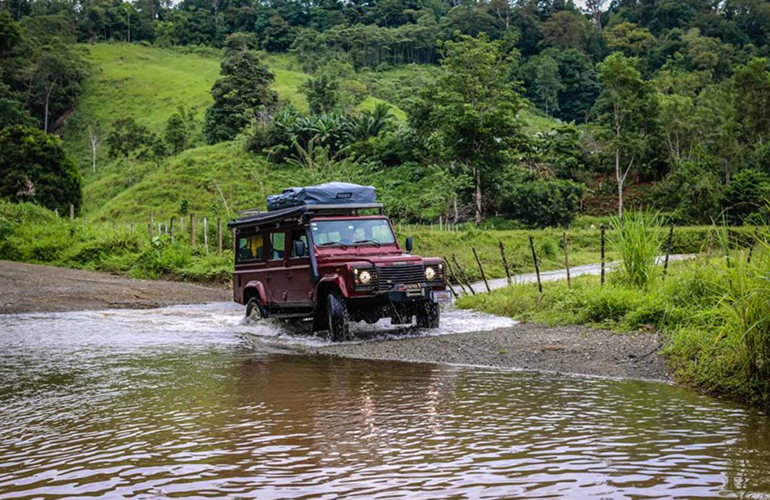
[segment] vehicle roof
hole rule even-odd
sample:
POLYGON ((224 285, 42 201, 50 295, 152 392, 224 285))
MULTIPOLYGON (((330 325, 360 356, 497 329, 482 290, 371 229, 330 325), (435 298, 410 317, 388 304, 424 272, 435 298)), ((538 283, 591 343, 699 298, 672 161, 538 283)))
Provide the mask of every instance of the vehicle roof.
POLYGON ((351 204, 329 205, 304 205, 271 211, 248 210, 240 212, 241 217, 233 221, 228 222, 228 228, 233 229, 243 227, 251 227, 293 219, 312 218, 315 216, 357 216, 360 210, 366 210, 377 209, 381 216, 383 204, 377 203, 371 204, 351 204))

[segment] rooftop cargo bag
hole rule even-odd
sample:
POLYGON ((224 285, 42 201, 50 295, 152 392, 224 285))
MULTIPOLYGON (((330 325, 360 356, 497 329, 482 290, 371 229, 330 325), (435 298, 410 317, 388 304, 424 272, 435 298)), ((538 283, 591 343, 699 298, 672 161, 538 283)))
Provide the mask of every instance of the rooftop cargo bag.
POLYGON ((303 187, 293 187, 285 189, 281 194, 268 196, 267 201, 268 212, 292 207, 307 205, 330 205, 353 204, 370 204, 376 202, 375 190, 374 186, 367 186, 338 182, 332 182, 315 186, 303 187))

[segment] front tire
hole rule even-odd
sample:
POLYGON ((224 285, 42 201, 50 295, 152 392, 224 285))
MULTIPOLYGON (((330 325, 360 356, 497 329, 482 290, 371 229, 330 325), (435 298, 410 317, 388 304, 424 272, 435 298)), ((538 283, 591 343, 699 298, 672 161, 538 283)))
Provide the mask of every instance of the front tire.
POLYGON ((351 337, 349 324, 350 318, 345 299, 337 292, 328 293, 327 300, 327 319, 330 339, 335 342, 340 341, 350 340, 351 337))
POLYGON ((439 327, 440 321, 440 309, 439 304, 432 301, 427 301, 420 305, 416 316, 417 322, 417 326, 421 328, 429 328, 434 329, 439 327))

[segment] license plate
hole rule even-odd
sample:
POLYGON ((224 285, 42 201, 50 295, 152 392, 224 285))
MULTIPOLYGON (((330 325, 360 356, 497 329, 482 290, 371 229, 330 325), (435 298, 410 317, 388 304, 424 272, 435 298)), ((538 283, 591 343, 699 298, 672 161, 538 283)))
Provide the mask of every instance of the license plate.
POLYGON ((449 302, 451 298, 450 295, 449 291, 433 291, 432 293, 433 301, 441 303, 445 302, 449 302))

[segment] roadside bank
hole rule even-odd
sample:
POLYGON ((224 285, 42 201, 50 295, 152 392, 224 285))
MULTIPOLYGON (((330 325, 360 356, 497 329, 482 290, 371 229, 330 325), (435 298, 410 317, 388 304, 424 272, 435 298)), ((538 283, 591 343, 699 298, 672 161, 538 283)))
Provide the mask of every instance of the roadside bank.
POLYGON ((154 280, 141 280, 88 271, 7 261, 0 261, 0 314, 11 314, 37 312, 53 312, 110 309, 145 309, 184 304, 195 304, 231 300, 231 292, 227 289, 177 282, 154 280))

